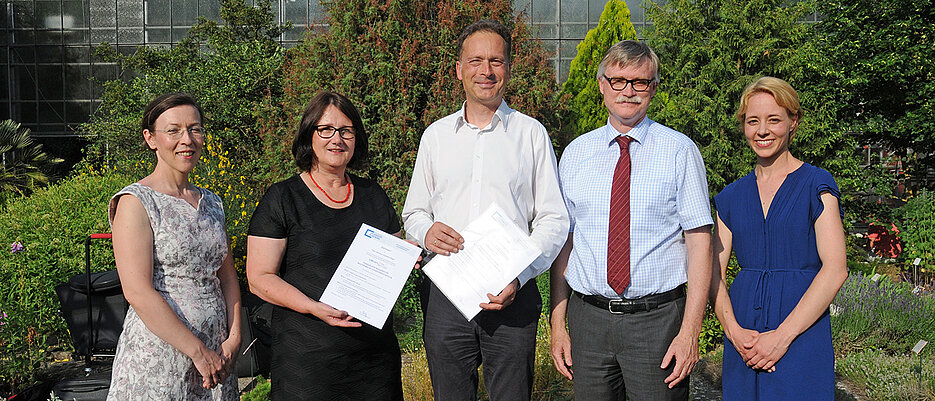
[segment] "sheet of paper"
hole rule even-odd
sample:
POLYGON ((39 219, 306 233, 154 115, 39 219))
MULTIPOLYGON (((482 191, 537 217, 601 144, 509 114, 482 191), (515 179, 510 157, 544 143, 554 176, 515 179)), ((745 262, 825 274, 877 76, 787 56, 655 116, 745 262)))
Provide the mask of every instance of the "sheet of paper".
POLYGON ((482 310, 478 304, 489 302, 488 293, 497 294, 522 272, 542 253, 530 238, 528 233, 517 227, 497 205, 493 204, 473 222, 460 232, 465 241, 463 249, 448 256, 436 255, 423 269, 433 282, 469 321, 482 310))
POLYGON ((411 271, 421 252, 420 248, 397 237, 363 223, 350 247, 324 291, 320 301, 345 312, 359 320, 378 328, 382 328, 393 308, 411 271))

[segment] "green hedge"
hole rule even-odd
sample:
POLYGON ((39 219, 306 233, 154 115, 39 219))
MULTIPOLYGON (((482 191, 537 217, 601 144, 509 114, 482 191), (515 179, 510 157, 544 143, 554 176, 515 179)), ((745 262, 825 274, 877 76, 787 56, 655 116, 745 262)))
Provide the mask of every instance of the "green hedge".
POLYGON ((912 266, 916 258, 920 260, 920 272, 925 273, 931 273, 935 267, 935 211, 935 193, 924 190, 911 199, 900 209, 901 219, 900 226, 901 240, 904 247, 900 258, 905 262, 906 266, 912 266))
MULTIPOLYGON (((0 243, 3 247, 4 256, 0 260, 0 361, 0 393, 11 391, 29 384, 43 361, 48 359, 49 347, 60 341, 65 348, 70 348, 69 336, 59 313, 59 303, 54 292, 55 286, 66 281, 75 274, 84 271, 84 239, 91 233, 110 232, 106 207, 111 195, 134 180, 118 174, 103 176, 78 176, 35 192, 31 197, 13 199, 0 215, 0 243), (22 244, 23 249, 17 253, 12 252, 14 243, 22 244)), ((113 254, 110 246, 92 247, 92 267, 96 270, 113 269, 113 254)))

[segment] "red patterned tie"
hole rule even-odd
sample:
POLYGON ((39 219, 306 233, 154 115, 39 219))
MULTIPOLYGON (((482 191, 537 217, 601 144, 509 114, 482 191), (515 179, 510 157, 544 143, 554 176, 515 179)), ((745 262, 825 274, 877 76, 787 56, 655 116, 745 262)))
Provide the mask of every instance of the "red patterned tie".
POLYGON ((615 168, 612 184, 608 231, 607 272, 608 283, 617 294, 622 294, 630 282, 630 165, 629 144, 632 138, 627 136, 618 136, 616 140, 621 149, 620 155, 615 168))

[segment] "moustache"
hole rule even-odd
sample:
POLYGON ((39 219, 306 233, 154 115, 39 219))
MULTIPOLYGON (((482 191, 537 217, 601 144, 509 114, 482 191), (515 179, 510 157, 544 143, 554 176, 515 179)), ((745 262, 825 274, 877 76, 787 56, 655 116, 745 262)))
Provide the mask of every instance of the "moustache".
POLYGON ((626 96, 621 94, 615 99, 615 103, 629 103, 640 104, 644 101, 642 97, 638 95, 630 96, 626 96))

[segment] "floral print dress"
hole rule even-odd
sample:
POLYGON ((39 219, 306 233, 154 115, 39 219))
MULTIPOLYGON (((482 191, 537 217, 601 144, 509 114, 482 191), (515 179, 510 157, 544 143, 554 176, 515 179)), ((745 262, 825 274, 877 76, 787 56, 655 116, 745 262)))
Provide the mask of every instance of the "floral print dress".
MULTIPOLYGON (((226 308, 218 277, 216 273, 228 251, 223 207, 218 196, 202 188, 198 188, 202 195, 196 208, 182 199, 161 193, 139 183, 134 183, 121 190, 110 200, 109 217, 112 224, 119 197, 129 194, 139 199, 147 212, 154 237, 153 256, 153 287, 165 300, 182 321, 209 349, 217 350, 228 334, 226 308)), ((191 359, 150 331, 131 306, 127 314, 116 352, 108 400, 236 400, 238 396, 236 378, 233 374, 222 384, 211 390, 202 387, 202 379, 191 359)))

